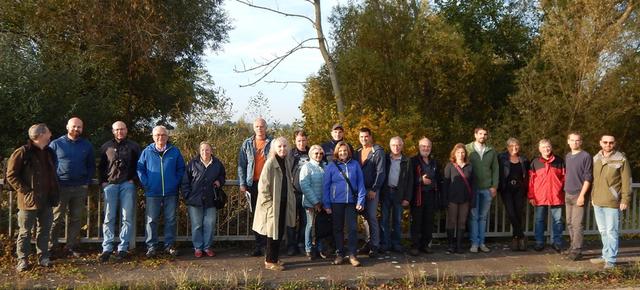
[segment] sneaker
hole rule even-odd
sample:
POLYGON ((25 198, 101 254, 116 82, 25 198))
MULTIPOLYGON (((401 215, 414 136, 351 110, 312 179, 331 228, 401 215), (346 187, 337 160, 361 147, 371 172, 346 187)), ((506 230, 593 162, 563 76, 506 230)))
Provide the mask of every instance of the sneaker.
POLYGON ((305 255, 308 260, 313 260, 314 258, 314 254, 311 252, 305 252, 305 255))
POLYGON ((344 259, 341 254, 338 254, 332 263, 334 265, 341 265, 344 261, 344 259))
POLYGON ((277 263, 270 263, 265 261, 265 269, 269 270, 278 271, 282 271, 284 270, 284 266, 277 263))
POLYGON ((356 257, 357 256, 351 255, 349 256, 349 260, 350 264, 354 267, 356 267, 360 266, 360 263, 356 257))
POLYGON ((259 248, 255 248, 251 254, 251 256, 256 257, 264 256, 263 255, 263 253, 261 249, 259 248))
POLYGON ((562 246, 555 244, 553 244, 552 247, 552 249, 556 251, 556 253, 560 254, 564 251, 563 250, 562 246))
POLYGON ((542 251, 544 249, 544 245, 542 244, 537 244, 534 246, 534 250, 538 252, 542 251))
POLYGON ((194 256, 197 258, 201 258, 203 255, 203 251, 199 249, 196 249, 194 252, 194 256))
POLYGON ((171 246, 165 248, 165 253, 167 253, 172 256, 178 256, 178 251, 175 247, 171 246))
POLYGON ((479 247, 480 251, 485 252, 483 253, 487 253, 491 251, 485 244, 481 244, 479 247))
POLYGON ((116 259, 121 260, 123 260, 127 258, 128 256, 128 252, 126 251, 118 251, 116 255, 116 259))
POLYGON ((27 271, 29 267, 29 263, 28 263, 27 259, 19 259, 17 264, 16 269, 18 272, 22 272, 27 271))
POLYGON ((589 263, 596 264, 604 264, 605 262, 606 261, 602 258, 593 258, 589 260, 591 262, 589 263))
POLYGON ((153 258, 157 256, 157 253, 155 249, 151 248, 146 252, 146 257, 149 258, 153 258))
POLYGON ((470 249, 470 252, 473 253, 478 253, 478 246, 476 245, 472 245, 470 249))
POLYGON ((578 261, 582 259, 582 254, 579 252, 572 252, 567 255, 567 257, 568 259, 574 261, 578 261))
POLYGON ((318 255, 319 253, 320 258, 325 259, 328 257, 326 253, 327 252, 322 251, 318 251, 318 255))
POLYGON ((362 255, 366 255, 370 252, 370 248, 369 248, 368 244, 363 245, 359 250, 358 248, 357 254, 362 255))
POLYGON ((603 269, 607 270, 609 269, 613 269, 615 268, 615 264, 607 262, 606 262, 603 267, 603 269))
POLYGON ((455 248, 453 247, 449 247, 447 248, 445 253, 448 254, 454 254, 455 252, 455 248))
POLYGON ((216 255, 216 254, 211 248, 207 248, 205 251, 206 255, 209 257, 215 257, 216 255))
POLYGON ((375 249, 373 249, 369 251, 368 254, 369 258, 376 258, 378 255, 378 251, 375 249))
POLYGON ((111 252, 102 252, 98 257, 98 261, 102 263, 108 262, 111 254, 111 252))
POLYGON ((39 260, 38 264, 43 267, 49 267, 51 266, 51 262, 49 258, 43 258, 39 260))

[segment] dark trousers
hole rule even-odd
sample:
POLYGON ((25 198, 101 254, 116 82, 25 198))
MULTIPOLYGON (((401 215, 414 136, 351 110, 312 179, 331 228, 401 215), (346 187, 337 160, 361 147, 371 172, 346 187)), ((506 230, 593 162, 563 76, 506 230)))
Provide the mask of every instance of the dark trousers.
MULTIPOLYGON (((247 189, 250 193, 251 197, 251 204, 253 211, 251 214, 251 220, 249 225, 252 225, 256 207, 258 195, 258 181, 254 181, 252 185, 247 189)), ((260 234, 254 231, 253 231, 255 239, 255 248, 260 249, 265 247, 266 243, 266 236, 260 234)))
POLYGON ((266 262, 271 263, 277 263, 279 258, 280 242, 284 234, 285 227, 286 221, 286 217, 287 207, 286 209, 287 201, 287 196, 283 194, 280 204, 280 211, 279 216, 273 217, 278 219, 278 235, 275 239, 270 237, 265 237, 266 247, 266 254, 265 258, 266 262))
POLYGON ((355 204, 333 203, 332 208, 333 235, 334 235, 336 250, 336 254, 344 256, 345 254, 352 255, 357 255, 357 216, 355 206, 355 204), (344 251, 344 228, 345 224, 347 225, 348 245, 348 251, 344 251))
POLYGON ((503 201, 508 218, 512 226, 514 238, 524 238, 523 225, 523 221, 525 214, 525 206, 527 197, 524 192, 520 187, 514 188, 508 187, 500 193, 503 201))
POLYGON ((306 220, 306 215, 305 210, 302 206, 302 193, 297 192, 295 193, 296 199, 296 218, 297 222, 296 227, 287 227, 287 248, 291 249, 297 246, 302 247, 304 243, 306 220))
POLYGON ((421 193, 422 195, 423 204, 420 206, 411 205, 411 223, 410 230, 412 245, 413 248, 424 248, 431 242, 433 234, 434 218, 435 211, 437 207, 435 195, 434 193, 421 193))

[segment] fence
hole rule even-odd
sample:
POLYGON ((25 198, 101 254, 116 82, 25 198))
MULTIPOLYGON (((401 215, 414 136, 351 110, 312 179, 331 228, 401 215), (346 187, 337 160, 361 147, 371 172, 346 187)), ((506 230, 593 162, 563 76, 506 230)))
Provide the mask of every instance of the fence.
MULTIPOLYGON (((225 189, 230 198, 226 207, 218 212, 218 220, 215 241, 246 241, 253 240, 255 236, 251 233, 250 214, 247 210, 245 197, 239 193, 237 180, 228 180, 225 189)), ((97 243, 102 241, 103 200, 99 187, 96 183, 90 187, 87 201, 85 217, 86 222, 82 229, 82 235, 81 242, 90 243, 97 243)), ((17 231, 16 213, 17 213, 15 192, 6 187, 0 196, 0 234, 6 234, 13 238, 17 231), (4 197, 9 197, 5 201, 4 197)), ((633 192, 630 207, 622 214, 621 223, 621 234, 640 234, 640 183, 632 184, 633 192)), ((511 237, 511 227, 506 216, 506 212, 498 196, 498 200, 492 203, 488 220, 487 237, 511 237)), ((177 216, 177 241, 190 241, 190 226, 185 205, 180 203, 177 216)), ((144 241, 144 230, 136 230, 144 228, 144 211, 139 209, 143 208, 143 202, 142 192, 138 190, 138 195, 133 233, 138 242, 144 241)), ((590 203, 585 217, 585 234, 590 235, 598 233, 590 203)), ((445 236, 445 221, 443 212, 438 212, 435 218, 434 237, 440 238, 445 236)), ((525 231, 527 235, 533 235, 533 206, 526 205, 525 231)), ((408 230, 405 222, 404 233, 408 230)), ((60 241, 64 242, 66 237, 62 237, 60 241)), ((0 179, 0 188, 4 180, 0 179)), ((131 248, 135 247, 135 243, 131 243, 131 248)))

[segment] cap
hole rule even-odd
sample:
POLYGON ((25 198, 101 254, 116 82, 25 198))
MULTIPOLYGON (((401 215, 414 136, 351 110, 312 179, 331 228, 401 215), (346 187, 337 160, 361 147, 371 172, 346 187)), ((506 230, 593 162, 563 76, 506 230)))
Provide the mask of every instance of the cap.
POLYGON ((342 125, 338 123, 334 124, 332 127, 332 131, 337 129, 339 128, 344 131, 344 129, 342 125))

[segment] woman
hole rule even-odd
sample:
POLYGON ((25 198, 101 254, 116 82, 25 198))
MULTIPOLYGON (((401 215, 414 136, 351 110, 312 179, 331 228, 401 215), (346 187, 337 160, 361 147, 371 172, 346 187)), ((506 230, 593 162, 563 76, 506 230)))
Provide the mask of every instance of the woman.
POLYGON ((474 192, 472 187, 473 181, 472 166, 468 161, 467 152, 464 144, 460 143, 455 145, 450 153, 450 161, 446 166, 444 170, 443 193, 448 202, 448 207, 446 221, 446 228, 449 247, 445 250, 447 254, 451 254, 455 252, 462 253, 462 240, 464 233, 467 220, 467 216, 474 197, 474 192), (454 242, 454 232, 455 234, 455 245, 454 242))
POLYGON ((324 173, 324 166, 323 162, 324 150, 318 145, 313 145, 309 151, 310 161, 304 164, 300 171, 299 180, 300 185, 303 194, 302 199, 302 204, 305 210, 306 214, 305 241, 305 249, 306 255, 310 260, 316 255, 322 253, 322 247, 320 241, 315 240, 312 236, 312 231, 315 221, 316 214, 322 210, 322 185, 324 173))
POLYGON ((518 140, 514 138, 509 138, 506 143, 507 147, 507 151, 498 155, 500 177, 498 191, 504 204, 507 215, 512 227, 513 239, 511 245, 513 251, 522 251, 526 250, 526 239, 524 235, 523 226, 524 212, 527 199, 529 162, 527 158, 520 154, 520 144, 518 140))
POLYGON ((211 144, 206 142, 201 142, 199 146, 199 153, 187 164, 185 173, 181 185, 181 191, 187 206, 191 223, 192 239, 195 257, 202 257, 204 253, 209 257, 216 256, 211 247, 216 226, 217 211, 215 205, 215 190, 222 187, 225 183, 225 169, 220 160, 213 156, 213 150, 211 144))
POLYGON ((356 211, 360 211, 364 210, 365 198, 366 191, 364 185, 363 173, 358 162, 352 159, 352 152, 346 142, 340 141, 335 146, 333 158, 333 162, 329 163, 325 170, 323 180, 323 206, 326 212, 333 215, 333 233, 335 241, 336 251, 336 257, 333 264, 338 265, 344 262, 345 252, 343 248, 344 238, 344 225, 347 224, 348 242, 348 250, 349 260, 352 266, 356 267, 361 264, 356 257, 357 245, 357 218, 356 211))
POLYGON ((292 184, 290 179, 291 173, 291 165, 286 162, 285 158, 288 152, 288 141, 283 137, 279 137, 272 141, 268 157, 261 172, 258 184, 258 194, 253 225, 252 229, 258 233, 267 237, 266 246, 265 269, 280 271, 285 270, 284 265, 279 259, 279 254, 280 242, 286 230, 285 226, 291 227, 295 227, 296 202, 292 184))

